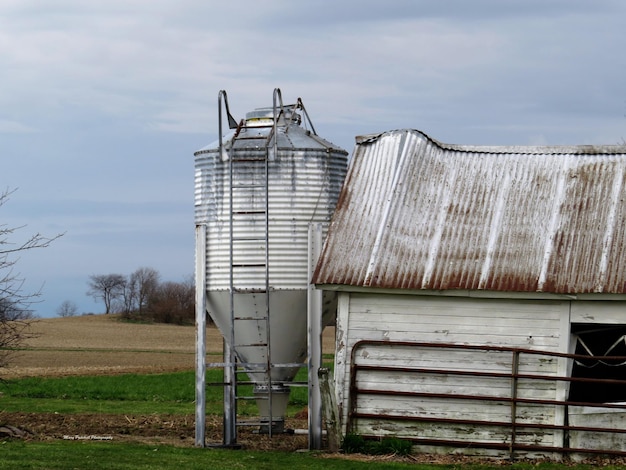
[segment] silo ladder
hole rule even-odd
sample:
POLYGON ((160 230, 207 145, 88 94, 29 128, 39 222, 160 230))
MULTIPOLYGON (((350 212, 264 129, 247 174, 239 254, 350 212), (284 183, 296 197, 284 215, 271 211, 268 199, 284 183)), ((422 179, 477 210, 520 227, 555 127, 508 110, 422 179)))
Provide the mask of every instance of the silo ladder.
MULTIPOLYGON (((229 154, 230 222, 230 267, 231 351, 232 367, 231 372, 233 409, 239 400, 267 399, 269 412, 266 423, 262 417, 257 421, 237 421, 235 411, 235 426, 250 426, 257 425, 271 436, 273 429, 270 332, 269 241, 269 148, 267 136, 251 137, 260 140, 258 147, 264 152, 233 151, 229 154), (247 396, 239 394, 239 385, 260 384, 268 391, 265 396, 247 396), (265 362, 241 362, 236 351, 241 351, 241 356, 264 357, 265 362), (244 374, 257 380, 247 380, 243 378, 244 374)), ((242 139, 246 126, 242 122, 231 142, 231 151, 237 141, 242 139)))

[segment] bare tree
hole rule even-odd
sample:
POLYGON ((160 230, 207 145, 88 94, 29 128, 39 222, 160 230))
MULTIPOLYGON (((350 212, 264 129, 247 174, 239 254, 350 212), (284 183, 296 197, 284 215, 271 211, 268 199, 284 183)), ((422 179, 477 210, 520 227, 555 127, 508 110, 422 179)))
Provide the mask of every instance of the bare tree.
POLYGON ((141 267, 128 276, 119 299, 112 307, 115 311, 121 312, 124 316, 129 317, 134 314, 140 317, 143 315, 149 297, 158 287, 160 274, 155 269, 147 267, 141 267))
MULTIPOLYGON (((56 239, 64 234, 59 234, 51 238, 46 237, 39 233, 34 234, 22 242, 13 243, 9 240, 18 230, 25 227, 11 227, 5 224, 0 224, 0 367, 5 366, 8 362, 11 353, 25 340, 30 337, 29 328, 33 318, 32 305, 37 302, 41 294, 41 290, 34 292, 27 292, 23 290, 25 280, 15 270, 15 266, 18 260, 15 255, 28 250, 47 247, 56 239)), ((0 207, 4 205, 15 190, 4 190, 0 195, 0 207)))
POLYGON ((101 299, 105 305, 105 314, 111 313, 114 302, 123 297, 124 292, 127 281, 125 276, 118 274, 108 274, 104 275, 91 275, 89 278, 89 289, 86 294, 92 296, 96 300, 101 299))
POLYGON ((141 316, 146 308, 148 300, 158 287, 159 283, 160 275, 158 271, 152 268, 146 267, 141 267, 131 274, 129 278, 129 284, 133 286, 136 298, 136 307, 137 313, 141 316))
POLYGON ((193 281, 189 280, 181 283, 177 282, 167 282, 161 283, 148 300, 147 313, 153 320, 158 322, 182 324, 193 323, 195 316, 195 289, 193 281))
POLYGON ((130 276, 126 281, 123 287, 120 300, 115 303, 114 309, 119 312, 128 317, 137 310, 137 283, 130 276))
POLYGON ((77 305, 73 302, 69 300, 64 300, 58 308, 56 312, 58 316, 63 317, 69 317, 77 315, 78 311, 77 305))

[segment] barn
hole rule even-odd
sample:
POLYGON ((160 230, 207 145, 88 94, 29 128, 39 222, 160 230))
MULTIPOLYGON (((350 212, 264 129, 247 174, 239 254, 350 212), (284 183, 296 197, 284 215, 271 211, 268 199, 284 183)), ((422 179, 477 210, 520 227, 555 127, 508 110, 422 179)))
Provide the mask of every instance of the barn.
POLYGON ((338 293, 335 387, 342 431, 374 438, 393 436, 412 440, 417 451, 517 457, 552 457, 606 453, 626 455, 626 239, 626 146, 472 146, 443 144, 416 130, 397 130, 358 138, 348 172, 312 281, 318 289, 338 293))

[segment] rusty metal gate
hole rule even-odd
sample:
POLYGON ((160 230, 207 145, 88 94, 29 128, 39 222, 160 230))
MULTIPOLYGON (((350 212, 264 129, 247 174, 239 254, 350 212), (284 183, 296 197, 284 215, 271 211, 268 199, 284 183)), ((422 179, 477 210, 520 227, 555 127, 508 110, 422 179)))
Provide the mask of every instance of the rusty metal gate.
MULTIPOLYGON (((571 366, 575 361, 590 360, 589 356, 508 347, 414 342, 374 341, 364 340, 355 344, 351 352, 350 397, 347 418, 347 431, 374 438, 391 435, 410 440, 417 446, 491 450, 513 459, 522 455, 556 453, 564 456, 574 453, 626 456, 626 403, 599 403, 568 400, 568 391, 573 383, 578 382, 598 387, 616 386, 624 388, 626 397, 626 380, 570 377, 571 366)), ((599 360, 626 363, 626 356, 594 356, 592 360, 599 360)))

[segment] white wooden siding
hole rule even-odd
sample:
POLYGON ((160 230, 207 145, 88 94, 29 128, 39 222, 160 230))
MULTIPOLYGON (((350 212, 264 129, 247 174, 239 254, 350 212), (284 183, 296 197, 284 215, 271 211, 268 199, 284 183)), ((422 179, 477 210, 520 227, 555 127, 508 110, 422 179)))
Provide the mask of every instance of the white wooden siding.
POLYGON ((626 325, 626 302, 610 301, 579 301, 577 302, 572 302, 571 317, 571 323, 616 324, 626 325))
POLYGON ((527 301, 511 300, 435 297, 421 296, 393 295, 351 294, 350 305, 350 340, 355 342, 361 339, 383 339, 397 341, 419 340, 437 342, 468 344, 487 344, 526 347, 535 347, 539 349, 558 350, 559 320, 563 308, 567 308, 568 302, 532 300, 527 301))
MULTIPOLYGON (((337 331, 336 379, 338 383, 338 399, 342 407, 344 426, 349 410, 350 363, 353 346, 363 340, 400 341, 516 347, 558 352, 562 347, 563 319, 569 320, 569 301, 484 299, 356 293, 340 295, 337 331)), ((397 346, 390 347, 366 345, 356 349, 355 362, 361 365, 404 366, 443 370, 510 372, 512 357, 510 352, 420 349, 397 346)), ((511 422, 511 407, 503 402, 456 400, 425 397, 405 397, 365 394, 358 396, 355 411, 361 412, 424 417, 447 417, 457 419, 477 419, 501 422, 511 422)), ((511 379, 421 373, 417 374, 389 371, 361 371, 357 377, 359 388, 436 393, 450 393, 496 397, 509 397, 511 392, 511 379)), ((506 431, 492 426, 469 426, 397 422, 359 419, 355 432, 378 435, 393 434, 398 436, 495 442, 507 442, 506 431)), ((553 406, 524 405, 516 408, 517 423, 553 424, 560 418, 553 406)), ((547 356, 522 356, 519 366, 519 373, 556 375, 562 366, 557 359, 547 356)), ((542 382, 518 380, 518 397, 556 400, 558 394, 555 381, 542 382)), ((560 445, 551 431, 529 430, 518 436, 517 441, 549 446, 560 445)))

